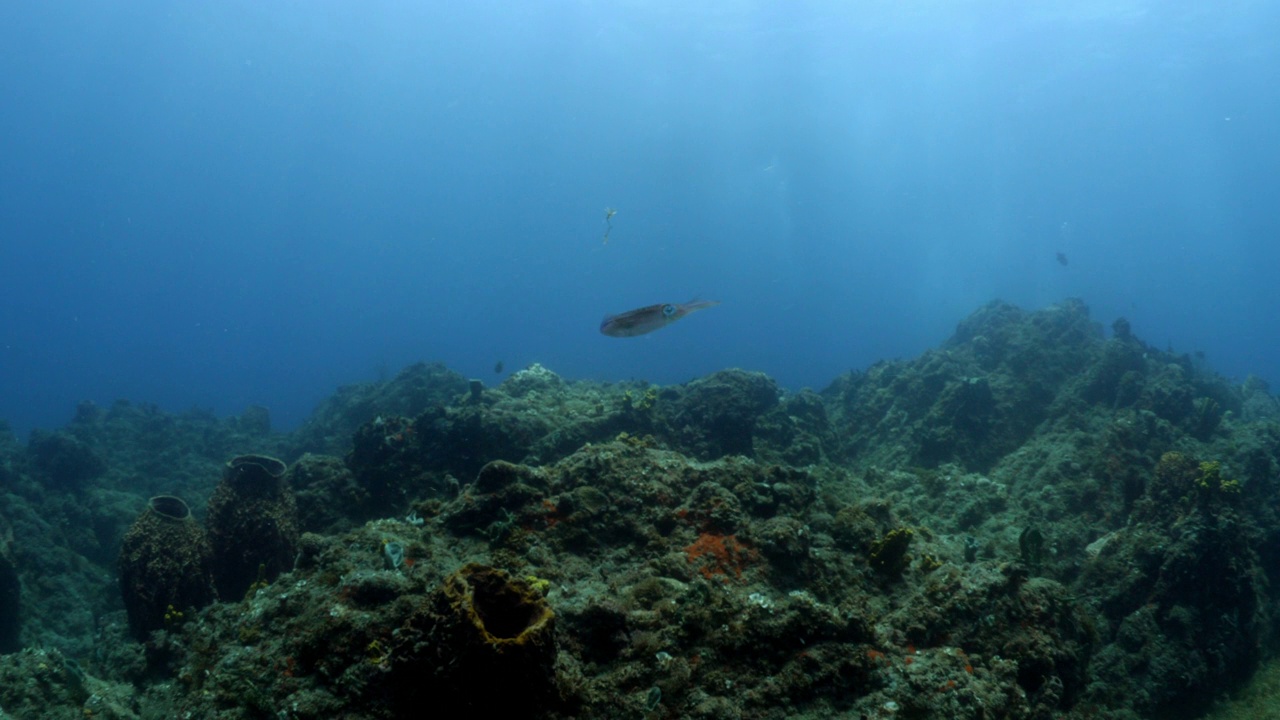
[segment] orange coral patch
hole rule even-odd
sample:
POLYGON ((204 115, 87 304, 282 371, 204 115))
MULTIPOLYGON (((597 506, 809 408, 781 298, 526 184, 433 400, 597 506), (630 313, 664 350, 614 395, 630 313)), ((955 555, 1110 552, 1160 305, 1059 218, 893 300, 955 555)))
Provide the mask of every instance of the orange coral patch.
POLYGON ((699 570, 703 576, 709 579, 716 576, 731 576, 740 580, 744 568, 757 560, 758 556, 755 550, 737 539, 735 535, 723 535, 712 533, 702 533, 697 540, 685 549, 689 563, 700 563, 699 570))

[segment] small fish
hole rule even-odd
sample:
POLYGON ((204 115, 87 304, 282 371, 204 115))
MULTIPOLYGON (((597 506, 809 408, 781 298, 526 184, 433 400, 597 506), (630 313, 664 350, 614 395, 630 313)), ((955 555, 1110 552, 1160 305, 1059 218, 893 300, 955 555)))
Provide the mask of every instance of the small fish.
POLYGON ((500 360, 495 363, 494 370, 493 370, 495 374, 501 374, 504 368, 504 362, 500 360))
POLYGON ((613 337, 632 337, 648 333, 666 326, 693 312, 720 304, 719 301, 700 300, 681 304, 657 304, 606 317, 602 321, 600 328, 602 334, 613 337))
POLYGON ((1057 260, 1060 265, 1064 266, 1068 266, 1068 259, 1066 255, 1061 252, 1057 252, 1056 257, 1057 260))

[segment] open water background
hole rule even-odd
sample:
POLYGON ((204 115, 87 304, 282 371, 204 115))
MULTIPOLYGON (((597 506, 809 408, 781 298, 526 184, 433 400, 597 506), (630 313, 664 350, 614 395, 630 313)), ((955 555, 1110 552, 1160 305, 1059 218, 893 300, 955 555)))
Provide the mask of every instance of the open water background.
POLYGON ((728 366, 764 370, 789 387, 823 387, 838 373, 933 348, 973 309, 996 297, 1035 308, 1077 295, 1104 325, 1123 314, 1150 344, 1205 354, 1218 371, 1280 380, 1279 214, 1280 4, 1261 2, 673 2, 158 2, 11 2, 0 8, 0 414, 17 432, 65 423, 78 401, 128 399, 235 414, 252 402, 270 407, 278 428, 293 426, 338 385, 378 378, 420 359, 493 381, 497 360, 510 372, 536 361, 567 377, 676 383, 728 366), (724 303, 641 339, 607 339, 596 330, 604 314, 699 296, 724 303))

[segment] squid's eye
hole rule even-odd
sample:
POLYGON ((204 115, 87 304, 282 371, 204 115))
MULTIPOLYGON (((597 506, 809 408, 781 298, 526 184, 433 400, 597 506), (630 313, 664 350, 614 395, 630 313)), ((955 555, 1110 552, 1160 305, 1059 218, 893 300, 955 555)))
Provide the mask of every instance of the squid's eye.
POLYGON ((671 317, 676 313, 676 309, 675 305, 671 304, 667 304, 662 307, 662 313, 664 317, 671 317))

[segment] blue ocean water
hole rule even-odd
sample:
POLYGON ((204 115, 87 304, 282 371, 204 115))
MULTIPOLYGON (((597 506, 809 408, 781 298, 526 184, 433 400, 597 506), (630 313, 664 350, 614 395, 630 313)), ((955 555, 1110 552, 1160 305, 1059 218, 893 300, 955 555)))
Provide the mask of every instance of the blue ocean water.
POLYGON ((198 405, 228 415, 254 403, 270 406, 277 428, 295 425, 332 390, 427 359, 494 383, 496 361, 509 372, 537 361, 566 377, 676 383, 728 366, 766 371, 788 387, 823 387, 839 373, 937 346, 969 312, 995 297, 1033 308, 1080 296, 1104 325, 1123 314, 1151 345, 1200 352, 1222 373, 1280 381, 1280 323, 1275 322, 1279 179, 1280 5, 1262 2, 696 2, 157 2, 3 3, 0 13, 0 414, 18 431, 64 424, 80 400, 153 402, 175 411, 198 405), (637 339, 599 334, 603 315, 698 297, 723 303, 637 339))

